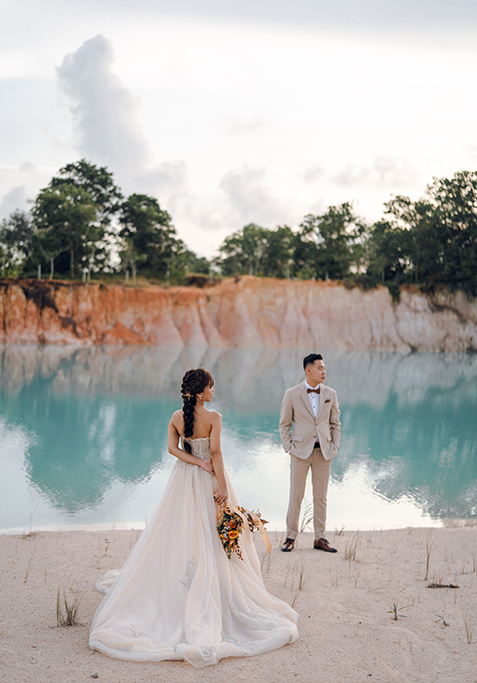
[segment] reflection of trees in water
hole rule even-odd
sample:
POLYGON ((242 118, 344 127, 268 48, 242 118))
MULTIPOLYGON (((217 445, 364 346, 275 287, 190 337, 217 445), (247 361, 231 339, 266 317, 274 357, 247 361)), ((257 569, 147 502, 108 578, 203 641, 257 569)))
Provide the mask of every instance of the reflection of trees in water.
POLYGON ((54 393, 51 380, 38 379, 26 386, 16 398, 0 396, 0 411, 12 423, 21 424, 25 429, 36 435, 35 441, 25 453, 25 470, 31 482, 45 494, 53 505, 69 513, 73 513, 80 509, 95 507, 115 480, 123 482, 137 482, 146 480, 161 459, 170 411, 161 399, 138 401, 129 397, 111 399, 78 397, 61 397, 54 393))
MULTIPOLYGON (((391 393, 385 406, 379 409, 364 405, 356 407, 348 412, 344 421, 345 433, 352 433, 357 454, 366 454, 368 467, 375 482, 374 488, 388 499, 395 500, 405 494, 411 496, 423 511, 436 518, 468 518, 477 517, 477 446, 475 416, 477 401, 475 379, 472 387, 458 387, 453 391, 429 391, 426 399, 412 405, 405 406, 395 393, 391 393), (474 391, 474 401, 462 400, 467 396, 474 391)), ((337 476, 343 475, 353 455, 345 446, 346 462, 337 460, 337 476)))
MULTIPOLYGON (((26 453, 28 477, 55 505, 69 512, 98 504, 115 479, 125 482, 140 482, 150 475, 165 448, 167 424, 172 410, 180 405, 179 385, 185 369, 202 366, 212 370, 216 383, 216 405, 224 414, 224 423, 247 448, 252 437, 278 441, 278 413, 284 390, 302 380, 302 352, 271 349, 125 348, 93 348, 5 346, 0 353, 1 413, 9 420, 36 434, 37 441, 26 453)), ((365 457, 377 490, 393 501, 408 492, 419 506, 436 518, 477 516, 474 482, 477 478, 475 411, 477 404, 477 357, 468 355, 367 353, 324 351, 330 385, 337 389, 342 408, 343 438, 341 451, 333 466, 333 477, 341 479, 355 459, 365 457)))

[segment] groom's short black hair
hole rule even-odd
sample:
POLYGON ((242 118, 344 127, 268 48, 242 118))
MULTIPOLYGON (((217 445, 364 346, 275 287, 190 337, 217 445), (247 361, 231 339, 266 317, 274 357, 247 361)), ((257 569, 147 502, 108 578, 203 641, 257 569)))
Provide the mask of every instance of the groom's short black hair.
POLYGON ((303 367, 305 371, 307 366, 307 365, 312 364, 317 360, 323 360, 323 358, 321 354, 313 353, 308 355, 303 359, 303 367))

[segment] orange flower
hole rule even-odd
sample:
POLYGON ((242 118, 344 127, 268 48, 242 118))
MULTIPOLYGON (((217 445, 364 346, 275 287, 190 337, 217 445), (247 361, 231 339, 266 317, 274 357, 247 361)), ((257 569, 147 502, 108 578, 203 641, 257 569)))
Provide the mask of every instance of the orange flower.
POLYGON ((234 530, 229 532, 228 536, 230 539, 234 539, 238 537, 239 536, 239 532, 234 530))

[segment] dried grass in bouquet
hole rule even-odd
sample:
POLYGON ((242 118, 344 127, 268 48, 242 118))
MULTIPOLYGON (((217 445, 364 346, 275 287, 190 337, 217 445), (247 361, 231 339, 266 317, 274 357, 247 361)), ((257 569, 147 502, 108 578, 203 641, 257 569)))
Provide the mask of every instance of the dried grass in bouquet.
POLYGON ((240 506, 236 507, 229 505, 222 510, 218 508, 218 520, 217 529, 223 546, 229 560, 234 552, 242 561, 243 559, 239 543, 240 535, 244 532, 247 543, 251 543, 251 532, 259 530, 266 547, 269 554, 271 550, 271 545, 266 531, 263 525, 268 523, 266 520, 262 520, 260 512, 249 511, 240 506))

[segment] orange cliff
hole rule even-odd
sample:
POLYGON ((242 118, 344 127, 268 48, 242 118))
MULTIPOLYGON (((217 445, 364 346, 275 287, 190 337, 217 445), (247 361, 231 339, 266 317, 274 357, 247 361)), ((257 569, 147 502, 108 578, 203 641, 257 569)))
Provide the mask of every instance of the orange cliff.
POLYGON ((443 292, 430 296, 414 288, 402 290, 400 303, 394 305, 387 288, 381 287, 368 291, 349 289, 335 282, 293 281, 247 277, 227 279, 215 286, 202 289, 190 287, 139 287, 30 280, 20 281, 0 280, 0 343, 24 343, 94 345, 116 345, 221 346, 323 349, 348 349, 396 351, 477 351, 477 301, 470 301, 461 293, 452 294, 443 292))

